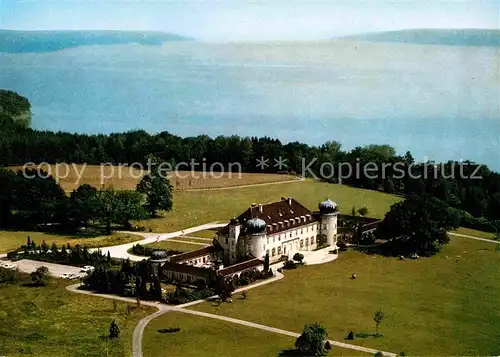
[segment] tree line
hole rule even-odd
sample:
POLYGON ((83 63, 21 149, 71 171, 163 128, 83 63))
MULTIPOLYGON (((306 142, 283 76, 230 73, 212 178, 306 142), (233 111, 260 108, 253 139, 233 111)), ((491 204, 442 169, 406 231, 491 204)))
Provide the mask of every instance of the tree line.
MULTIPOLYGON (((409 151, 400 156, 390 145, 376 145, 358 146, 351 150, 343 150, 340 143, 333 141, 317 146, 296 142, 284 144, 278 139, 263 137, 218 136, 214 138, 204 135, 183 138, 166 132, 150 134, 141 129, 122 133, 91 135, 61 132, 39 131, 17 125, 4 114, 0 120, 0 130, 5 134, 0 137, 0 165, 19 165, 29 162, 100 164, 106 162, 117 164, 138 162, 146 165, 148 156, 152 155, 161 161, 172 163, 191 162, 204 163, 209 167, 216 162, 223 164, 226 169, 232 163, 239 163, 244 172, 285 173, 300 174, 315 175, 333 183, 339 182, 357 187, 404 195, 430 195, 463 212, 464 226, 495 232, 500 218, 500 175, 483 166, 468 162, 462 164, 450 161, 439 165, 417 164, 409 151), (347 165, 322 166, 323 163, 346 163, 352 168, 363 167, 370 163, 376 170, 353 172, 350 176, 347 165), (255 165, 262 157, 270 159, 268 166, 262 168, 255 165), (274 160, 281 157, 286 164, 286 168, 274 166, 274 160), (483 177, 475 180, 474 175, 483 177)), ((153 183, 145 183, 144 190, 156 187, 153 183)), ((152 199, 150 210, 155 211, 156 200, 152 199)), ((214 166, 215 171, 221 167, 214 166)))
POLYGON ((163 178, 154 169, 142 178, 135 191, 127 190, 118 191, 111 188, 98 189, 85 184, 72 191, 68 197, 54 178, 43 173, 40 175, 33 169, 15 172, 0 168, 0 228, 31 230, 43 229, 73 232, 80 228, 87 228, 92 223, 104 228, 106 234, 110 234, 113 227, 118 226, 128 229, 132 228, 131 221, 143 219, 156 216, 158 210, 170 210, 173 204, 172 193, 172 187, 167 179, 163 178))

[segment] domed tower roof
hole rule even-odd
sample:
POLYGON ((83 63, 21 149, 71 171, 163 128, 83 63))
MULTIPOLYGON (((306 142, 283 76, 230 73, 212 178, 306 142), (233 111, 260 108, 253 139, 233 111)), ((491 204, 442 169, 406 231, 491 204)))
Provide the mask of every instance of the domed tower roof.
POLYGON ((154 251, 151 255, 151 259, 154 260, 159 260, 166 259, 168 256, 166 252, 167 251, 161 250, 157 250, 159 251, 154 251))
POLYGON ((265 221, 259 218, 253 218, 249 220, 246 223, 247 230, 251 233, 260 233, 265 231, 267 225, 265 221))
POLYGON ((337 211, 337 203, 334 202, 329 199, 327 199, 319 203, 318 207, 321 213, 332 213, 336 211, 337 211))

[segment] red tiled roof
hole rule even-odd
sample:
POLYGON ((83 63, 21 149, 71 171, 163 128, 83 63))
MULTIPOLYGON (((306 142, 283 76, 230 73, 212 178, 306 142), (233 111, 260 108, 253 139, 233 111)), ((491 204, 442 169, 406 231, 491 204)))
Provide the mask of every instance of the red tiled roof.
MULTIPOLYGON (((293 228, 299 227, 316 221, 317 219, 313 212, 292 198, 283 198, 279 201, 260 205, 255 205, 249 208, 235 219, 238 223, 243 224, 247 221, 253 218, 259 218, 265 221, 267 225, 267 234, 273 234, 293 228)), ((218 232, 222 234, 227 234, 230 226, 226 226, 218 232)))
POLYGON ((250 260, 230 266, 226 268, 224 268, 218 271, 218 274, 224 276, 238 272, 243 271, 263 265, 264 263, 262 260, 255 258, 251 260, 250 260))
POLYGON ((213 246, 208 246, 200 249, 184 253, 173 256, 170 258, 170 262, 175 263, 181 261, 192 259, 198 257, 207 255, 215 253, 221 251, 222 247, 216 246, 211 245, 213 246))

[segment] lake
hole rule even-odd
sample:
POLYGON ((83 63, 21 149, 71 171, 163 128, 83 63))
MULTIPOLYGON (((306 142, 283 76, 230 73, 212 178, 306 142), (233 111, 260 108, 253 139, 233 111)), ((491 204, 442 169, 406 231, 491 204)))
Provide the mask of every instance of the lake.
POLYGON ((410 150, 418 161, 428 160, 471 159, 500 171, 500 48, 416 45, 391 43, 369 43, 341 40, 320 42, 238 43, 221 44, 193 42, 166 43, 162 46, 118 45, 83 47, 48 53, 0 54, 0 88, 12 89, 29 98, 33 105, 33 128, 86 133, 106 133, 140 129, 150 132, 168 131, 183 136, 206 134, 211 136, 236 134, 244 136, 272 136, 286 142, 295 140, 311 144, 320 144, 328 140, 339 140, 345 148, 368 144, 391 144, 400 153, 410 150))

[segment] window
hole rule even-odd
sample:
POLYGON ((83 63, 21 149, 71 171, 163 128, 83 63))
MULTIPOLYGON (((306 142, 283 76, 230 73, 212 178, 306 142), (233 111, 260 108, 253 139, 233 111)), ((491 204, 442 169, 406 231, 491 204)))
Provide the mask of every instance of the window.
POLYGON ((300 241, 300 248, 303 248, 303 243, 304 243, 302 238, 300 241))
POLYGON ((269 238, 267 238, 267 244, 269 244, 269 238))
POLYGON ((275 243, 275 237, 273 237, 273 243, 275 243))
POLYGON ((314 237, 311 237, 311 244, 314 244, 314 237))
POLYGON ((281 246, 278 246, 278 255, 281 255, 281 246))
POLYGON ((306 246, 310 245, 309 244, 309 240, 307 237, 305 240, 306 246))
POLYGON ((274 247, 272 250, 272 256, 274 257, 276 254, 276 250, 274 247))
POLYGON ((270 251, 269 253, 269 250, 266 250, 266 255, 269 255, 270 251))
POLYGON ((206 262, 206 258, 204 256, 203 261, 204 264, 206 262))
POLYGON ((187 275, 187 281, 189 282, 191 280, 191 276, 189 275, 187 275))
POLYGON ((301 229, 300 233, 303 234, 303 229, 301 229))
POLYGON ((227 237, 225 240, 226 245, 227 244, 229 243, 229 239, 227 237))
POLYGON ((292 233, 290 233, 290 237, 292 237, 292 233))
POLYGON ((295 230, 295 234, 297 237, 298 233, 298 230, 295 230))
POLYGON ((278 236, 278 241, 281 241, 281 236, 278 236))

